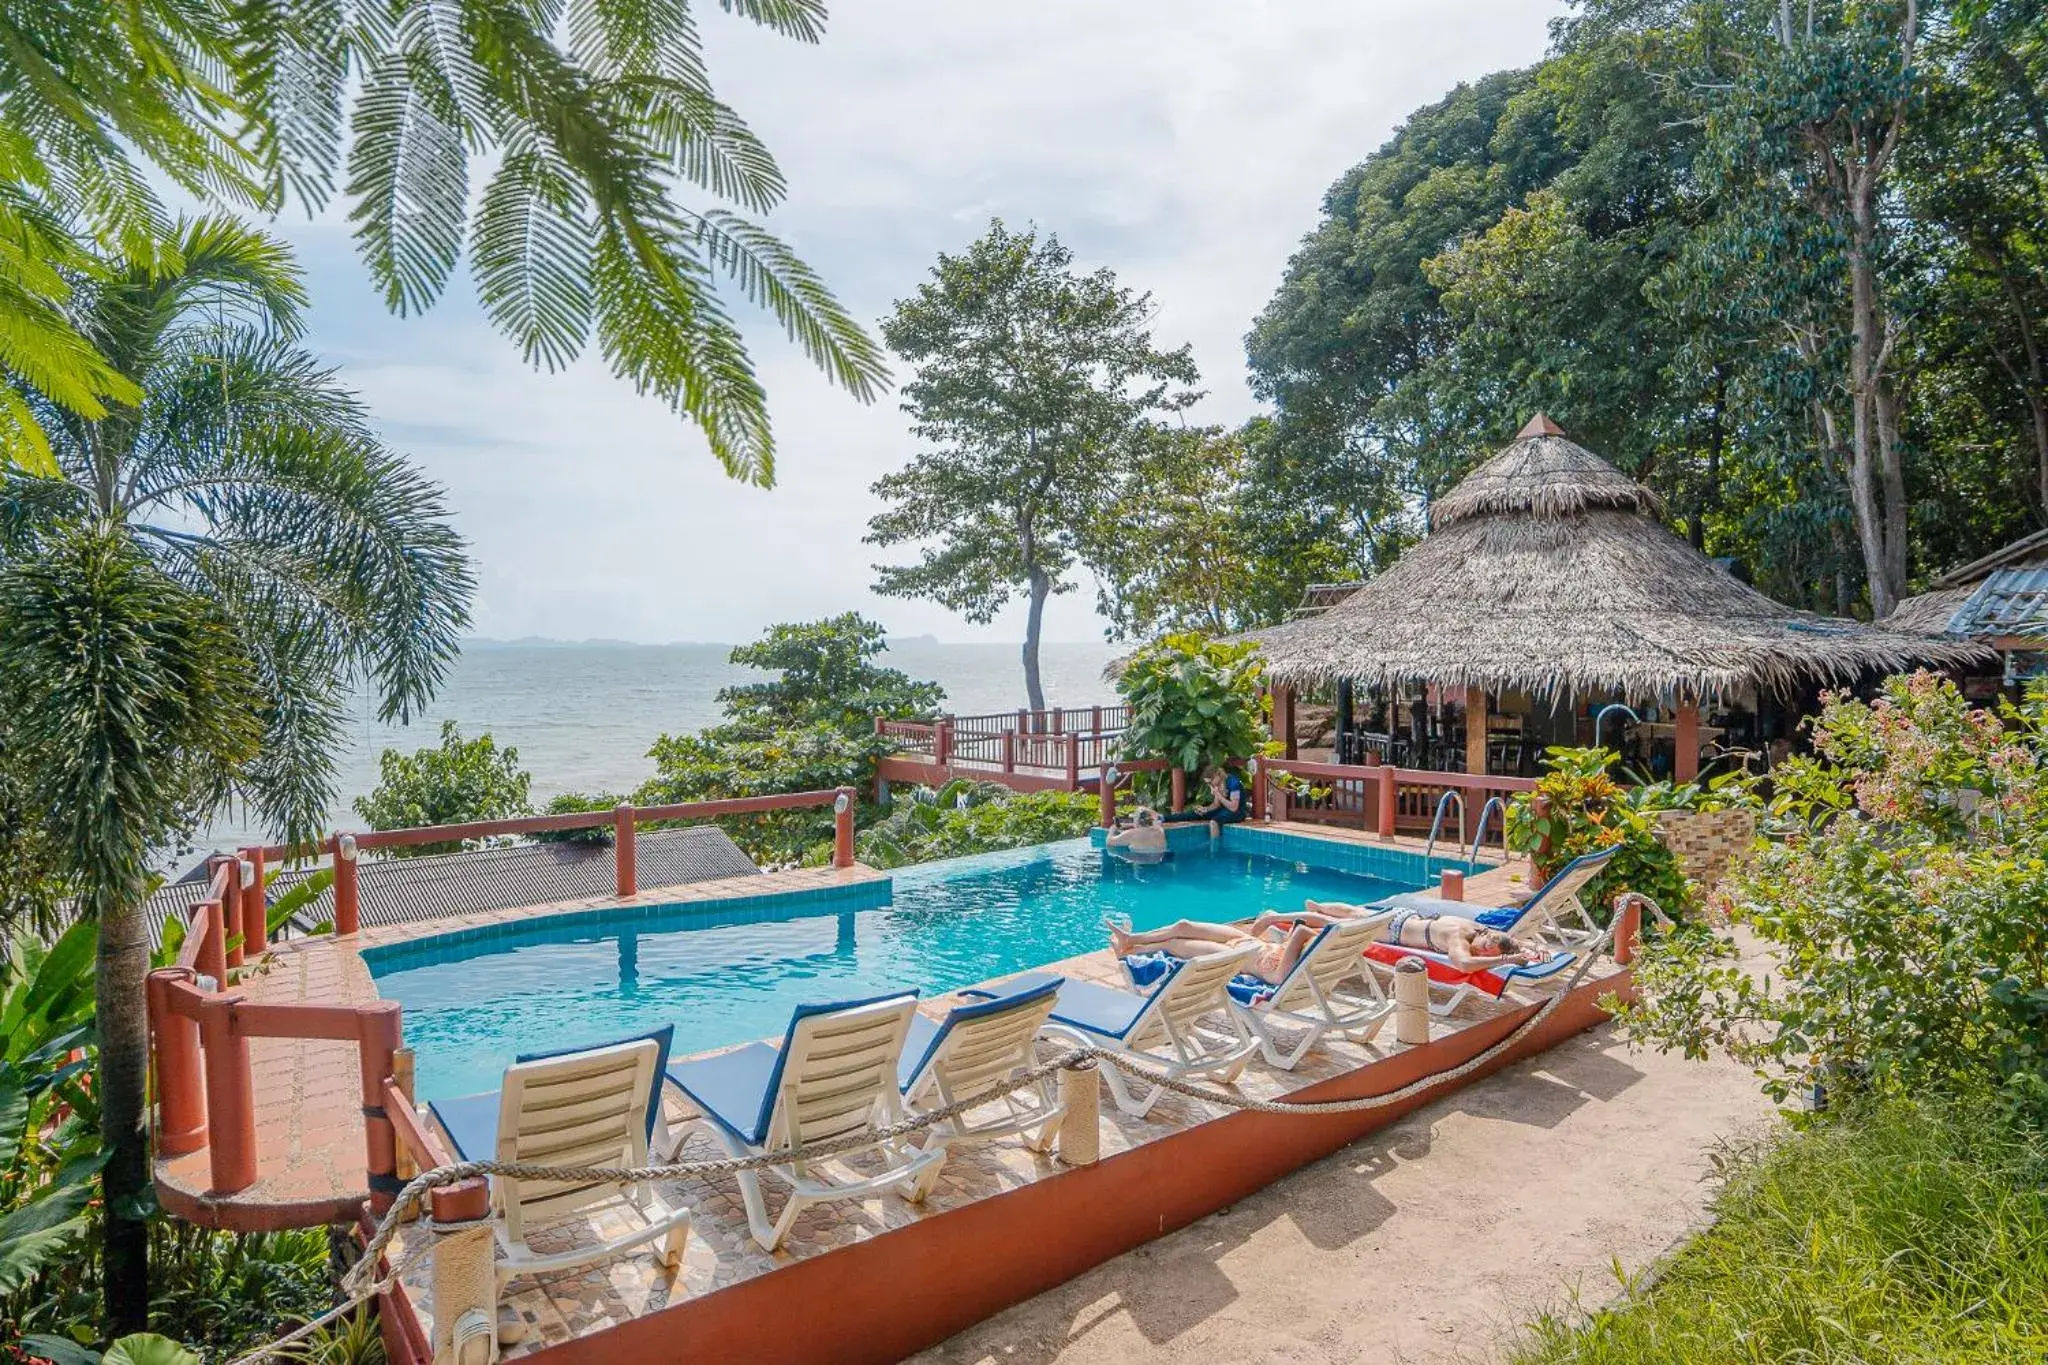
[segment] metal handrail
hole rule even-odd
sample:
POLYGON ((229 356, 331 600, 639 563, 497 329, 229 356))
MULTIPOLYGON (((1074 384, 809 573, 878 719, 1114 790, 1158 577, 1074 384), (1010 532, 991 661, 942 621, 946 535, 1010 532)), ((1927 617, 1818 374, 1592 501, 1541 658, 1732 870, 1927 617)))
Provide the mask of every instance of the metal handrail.
POLYGON ((1467 831, 1467 809, 1461 791, 1452 788, 1445 790, 1437 805, 1425 849, 1424 871, 1428 870, 1434 845, 1440 834, 1446 806, 1454 800, 1457 804, 1459 817, 1459 831, 1458 846, 1463 848, 1467 831))
POLYGON ((1476 832, 1470 846, 1466 862, 1468 874, 1476 865, 1478 852, 1484 840, 1490 816, 1496 808, 1500 809, 1502 830, 1501 839, 1504 861, 1508 853, 1506 827, 1506 806, 1503 798, 1496 796, 1489 799, 1482 808, 1476 832))

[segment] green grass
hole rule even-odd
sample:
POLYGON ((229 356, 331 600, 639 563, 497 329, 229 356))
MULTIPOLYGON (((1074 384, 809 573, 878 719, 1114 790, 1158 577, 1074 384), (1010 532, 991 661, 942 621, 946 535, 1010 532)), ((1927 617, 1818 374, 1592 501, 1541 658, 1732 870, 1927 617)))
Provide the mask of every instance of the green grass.
POLYGON ((2048 1136, 2016 1130, 1980 1109, 1896 1104, 1862 1117, 1816 1127, 1734 1160, 1711 1227, 1677 1252, 1652 1290, 1592 1315, 1546 1316, 1511 1358, 1518 1365, 1584 1365, 1713 1362, 1988 1365, 2048 1360, 2048 1136))

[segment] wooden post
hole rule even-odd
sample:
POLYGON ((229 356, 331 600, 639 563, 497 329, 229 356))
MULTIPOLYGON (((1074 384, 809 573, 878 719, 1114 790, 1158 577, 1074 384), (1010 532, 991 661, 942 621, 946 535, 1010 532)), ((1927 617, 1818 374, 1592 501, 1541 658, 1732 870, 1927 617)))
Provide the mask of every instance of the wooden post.
POLYGON ((151 972, 147 979, 147 999, 155 1037, 154 1060, 158 1110, 155 1140, 159 1156, 176 1156, 198 1151, 207 1143, 207 1126, 200 1053, 199 1027, 195 1021, 173 1011, 169 1004, 170 982, 191 980, 191 973, 177 967, 151 972))
POLYGON ((257 1180, 256 1132, 248 1040, 234 1028, 234 1009, 241 999, 238 995, 210 996, 201 1007, 199 1029, 205 1057, 205 1087, 208 1117, 210 1178, 209 1195, 230 1195, 248 1187, 257 1180))
POLYGON ((1116 809, 1115 785, 1110 778, 1107 765, 1098 771, 1099 803, 1099 815, 1101 827, 1107 829, 1114 828, 1116 809))
POLYGON ((401 1006, 394 1000, 356 1006, 367 1181, 372 1212, 380 1217, 388 1211, 402 1186, 397 1177, 398 1146, 396 1133, 385 1107, 383 1082, 394 1073, 396 1052, 403 1046, 401 1006))
POLYGON ((1297 759, 1295 691, 1291 686, 1276 684, 1271 688, 1271 727, 1273 738, 1283 745, 1283 757, 1289 760, 1297 759))
POLYGON ((1067 735, 1064 736, 1066 756, 1066 790, 1071 791, 1079 790, 1079 735, 1067 735))
POLYGON ((1099 703, 1092 707, 1090 729, 1091 733, 1098 734, 1102 733, 1102 708, 1099 703))
POLYGON ((1002 770, 1006 773, 1013 773, 1016 768, 1016 752, 1018 731, 1005 731, 1003 735, 1002 752, 1002 770))
POLYGON ((1466 772, 1484 776, 1487 769, 1487 696, 1484 688, 1469 685, 1466 689, 1466 772))
POLYGON ((359 929, 358 884, 355 844, 351 836, 336 834, 330 842, 333 863, 334 933, 338 936, 354 935, 359 929))
POLYGON ((633 806, 629 803, 620 803, 614 810, 615 832, 615 890, 618 897, 623 898, 637 895, 637 870, 636 825, 633 806))
POLYGON ((1170 809, 1177 812, 1185 808, 1187 792, 1187 773, 1176 765, 1171 771, 1170 786, 1170 809))
POLYGON ((1051 734, 1058 735, 1064 733, 1064 709, 1056 706, 1051 713, 1051 734))
POLYGON ((842 787, 837 792, 834 803, 835 825, 834 848, 834 866, 843 869, 852 867, 854 863, 854 809, 856 794, 852 788, 842 787))
POLYGON ((943 767, 949 762, 953 747, 953 719, 949 716, 941 716, 936 724, 934 742, 934 762, 943 767))
POLYGON ((251 875, 248 884, 241 892, 241 921, 246 953, 259 957, 267 951, 267 908, 265 855, 261 847, 244 850, 251 875))
POLYGON ((196 963, 200 975, 211 978, 215 984, 212 989, 216 991, 225 990, 227 983, 226 937, 223 907, 221 901, 210 899, 199 903, 195 919, 199 922, 192 931, 203 936, 196 963))
POLYGON ((1252 817, 1261 822, 1269 822, 1271 818, 1269 807, 1269 779, 1267 762, 1260 760, 1254 779, 1252 793, 1253 808, 1252 817))
POLYGON ((242 895, 239 883, 239 866, 236 858, 220 857, 209 861, 208 876, 215 876, 225 866, 228 873, 223 890, 221 903, 222 919, 221 939, 223 946, 225 968, 238 968, 244 964, 244 943, 241 931, 242 911, 242 895))
POLYGON ((1377 835, 1382 838, 1391 839, 1395 834, 1397 798, 1397 768, 1384 765, 1375 770, 1378 781, 1377 835))
MULTIPOLYGON (((408 1102, 414 1101, 416 1070, 415 1055, 410 1047, 401 1046, 393 1050, 391 1077, 399 1091, 408 1102)), ((401 1182, 408 1181, 418 1174, 417 1162, 405 1144, 399 1143, 396 1149, 396 1176, 401 1182)))
POLYGON ((1462 871, 1445 870, 1440 873, 1440 885, 1439 894, 1442 899, 1452 901, 1462 901, 1464 897, 1465 875, 1462 871))
POLYGON ((1674 780, 1679 783, 1688 783, 1697 779, 1700 765, 1700 719, 1697 701, 1686 700, 1676 707, 1674 734, 1674 780))

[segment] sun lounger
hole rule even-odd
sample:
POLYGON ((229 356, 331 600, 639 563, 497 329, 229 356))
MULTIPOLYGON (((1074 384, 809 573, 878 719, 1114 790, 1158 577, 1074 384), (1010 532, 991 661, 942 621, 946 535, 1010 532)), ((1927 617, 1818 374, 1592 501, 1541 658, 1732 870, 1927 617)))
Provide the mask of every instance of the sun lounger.
MULTIPOLYGON (((666 1078, 692 1102, 712 1135, 734 1156, 790 1152, 802 1144, 828 1141, 893 1123, 904 1117, 897 1071, 916 1006, 914 992, 861 1001, 801 1006, 795 1010, 780 1048, 763 1041, 706 1058, 671 1063, 666 1078)), ((760 1169, 736 1173, 755 1240, 771 1252, 782 1243, 802 1209, 814 1203, 853 1198, 893 1189, 914 1200, 922 1197, 921 1174, 945 1159, 944 1145, 917 1151, 906 1142, 877 1139, 870 1146, 885 1157, 884 1169, 874 1174, 838 1176, 826 1164, 792 1157, 765 1168, 789 1188, 789 1198, 779 1218, 768 1219, 760 1169)))
POLYGON ((1391 967, 1408 957, 1423 961, 1433 994, 1441 993, 1442 999, 1433 1000, 1428 1008, 1436 1015, 1448 1015, 1470 996, 1479 995, 1498 1000, 1511 985, 1543 980, 1569 968, 1577 962, 1582 951, 1560 949, 1543 962, 1472 971, 1458 967, 1444 954, 1422 949, 1374 942, 1365 949, 1365 957, 1391 967))
MULTIPOLYGON (((1333 1031, 1361 1044, 1372 1039, 1394 1008, 1362 954, 1396 912, 1390 910, 1335 923, 1319 930, 1285 979, 1277 985, 1246 973, 1235 976, 1227 987, 1233 1006, 1258 1041, 1266 1062, 1281 1070, 1292 1070, 1312 1046, 1333 1031), (1287 1051, 1272 1026, 1278 1020, 1307 1030, 1287 1051), (1339 988, 1354 976, 1360 982, 1363 998, 1341 994, 1339 988)), ((1178 960, 1163 953, 1127 956, 1122 962, 1134 985, 1142 989, 1178 960)))
MULTIPOLYGON (((1070 979, 1058 987, 1047 1029, 1091 1043, 1123 1051, 1175 1078, 1206 1078, 1233 1084, 1259 1045, 1232 1005, 1227 986, 1244 962, 1260 950, 1250 943, 1243 948, 1178 964, 1150 993, 1137 993, 1070 979), (1220 1015, 1229 1026, 1228 1032, 1200 1026, 1203 1019, 1220 1015)), ((1156 1083, 1139 1090, 1118 1068, 1105 1066, 1102 1070, 1120 1110, 1142 1118, 1166 1090, 1156 1083)), ((1034 972, 1003 984, 1003 993, 1034 988, 1054 978, 1034 972)), ((994 992, 980 991, 968 993, 986 998, 994 992)))
MULTIPOLYGON (((1035 1040, 1046 1023, 1065 977, 1051 977, 1033 986, 952 1009, 942 1021, 914 1014, 898 1068, 898 1082, 907 1108, 913 1113, 946 1106, 1005 1080, 1036 1062, 1035 1040)), ((971 1123, 967 1114, 957 1115, 926 1130, 925 1148, 940 1148, 1022 1134, 1030 1151, 1046 1151, 1057 1134, 1064 1113, 1053 1078, 1045 1076, 1029 1089, 1009 1092, 989 1107, 1001 1106, 1003 1114, 971 1123)), ((940 1168, 934 1163, 921 1178, 927 1193, 940 1168)))
POLYGON ((1412 910, 1464 917, 1517 936, 1544 937, 1570 950, 1599 942, 1605 935, 1583 903, 1580 893, 1589 882, 1598 876, 1619 851, 1619 846, 1583 854, 1561 869, 1521 907, 1494 907, 1446 899, 1424 892, 1402 893, 1373 903, 1372 909, 1412 910))
MULTIPOLYGON (((505 1071, 501 1092, 432 1102, 431 1109, 461 1159, 562 1166, 638 1167, 647 1165, 650 1121, 666 1040, 644 1038, 517 1063, 505 1071)), ((679 1265, 690 1224, 690 1211, 671 1209, 648 1182, 598 1183, 493 1176, 494 1232, 504 1255, 496 1267, 499 1288, 515 1275, 544 1273, 604 1259, 630 1248, 664 1238, 662 1261, 671 1271, 679 1265), (558 1251, 538 1252, 527 1241, 535 1227, 602 1208, 628 1210, 636 1224, 615 1236, 558 1251)))

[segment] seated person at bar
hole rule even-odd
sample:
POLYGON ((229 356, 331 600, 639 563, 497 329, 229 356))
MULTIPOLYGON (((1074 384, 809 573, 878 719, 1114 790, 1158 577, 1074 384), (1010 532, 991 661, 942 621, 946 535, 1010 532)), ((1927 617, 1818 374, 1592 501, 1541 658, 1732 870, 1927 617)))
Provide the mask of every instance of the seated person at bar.
MULTIPOLYGON (((1528 939, 1519 939, 1469 919, 1433 911, 1404 909, 1395 914, 1382 937, 1385 943, 1443 954, 1460 971, 1474 971, 1546 961, 1552 954, 1542 944, 1528 939)), ((1304 919, 1321 923, 1375 913, 1370 907, 1312 901, 1307 901, 1304 919)))
POLYGON ((1140 805, 1135 811, 1130 822, 1109 831, 1105 839, 1105 849, 1117 850, 1134 861, 1157 861, 1167 854, 1167 842, 1164 824, 1157 812, 1148 806, 1140 805))
POLYGON ((1203 774, 1211 799, 1208 805, 1200 808, 1175 812, 1164 817, 1169 822, 1208 821, 1212 838, 1220 836, 1220 825, 1243 821, 1251 815, 1251 799, 1240 775, 1213 765, 1203 774))

